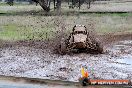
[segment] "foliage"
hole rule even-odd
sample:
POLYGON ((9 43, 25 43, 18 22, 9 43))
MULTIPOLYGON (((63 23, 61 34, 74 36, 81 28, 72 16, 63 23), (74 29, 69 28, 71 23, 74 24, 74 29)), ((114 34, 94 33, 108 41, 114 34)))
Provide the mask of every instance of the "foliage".
MULTIPOLYGON (((92 2, 95 0, 67 0, 64 2, 68 2, 69 6, 69 8, 73 8, 72 9, 76 7, 80 9, 81 5, 85 3, 88 4, 88 8, 90 8, 91 1, 92 2), (70 5, 70 3, 71 3, 71 4, 70 5)), ((31 1, 36 2, 36 6, 38 2, 39 4, 45 11, 49 12, 50 10, 50 5, 52 0, 33 0, 31 1)), ((61 0, 53 0, 54 5, 54 9, 58 9, 56 10, 59 11, 61 10, 61 3, 65 1, 61 0)), ((8 5, 13 6, 13 4, 14 0, 7 0, 7 4, 10 4, 8 5)), ((31 4, 33 2, 30 1, 29 3, 31 4)))

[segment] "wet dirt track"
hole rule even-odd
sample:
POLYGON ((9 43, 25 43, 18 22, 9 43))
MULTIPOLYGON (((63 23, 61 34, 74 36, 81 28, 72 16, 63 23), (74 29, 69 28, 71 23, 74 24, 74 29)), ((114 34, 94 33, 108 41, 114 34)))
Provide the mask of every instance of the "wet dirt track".
POLYGON ((132 58, 132 41, 130 40, 124 40, 126 41, 121 41, 109 46, 105 49, 108 51, 104 54, 93 55, 91 54, 82 53, 70 55, 65 55, 61 56, 61 55, 54 54, 53 55, 49 49, 37 49, 29 47, 21 46, 16 46, 1 48, 0 54, 1 52, 0 59, 0 75, 10 76, 23 77, 35 78, 50 79, 58 80, 73 81, 78 81, 78 78, 81 76, 80 71, 81 67, 84 66, 88 67, 88 71, 90 75, 90 78, 95 79, 132 79, 132 62, 131 64, 132 58))

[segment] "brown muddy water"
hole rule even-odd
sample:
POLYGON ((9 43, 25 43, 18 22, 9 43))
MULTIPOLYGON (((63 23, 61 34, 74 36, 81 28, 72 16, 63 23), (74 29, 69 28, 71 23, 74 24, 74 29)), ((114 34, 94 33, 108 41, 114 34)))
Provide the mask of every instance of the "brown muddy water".
POLYGON ((81 83, 75 82, 62 81, 56 80, 57 81, 53 80, 49 80, 37 79, 25 78, 13 77, 9 77, 1 76, 0 79, 0 88, 131 88, 131 86, 125 85, 119 85, 121 86, 117 85, 92 85, 86 86, 84 87, 79 84, 81 83))
MULTIPOLYGON (((89 74, 90 78, 93 79, 125 79, 132 80, 132 40, 121 40, 123 41, 118 41, 109 45, 110 46, 105 46, 107 51, 103 54, 99 54, 95 55, 93 54, 81 53, 69 55, 62 55, 54 54, 48 49, 39 49, 31 47, 15 45, 16 46, 8 46, 1 48, 0 49, 0 75, 9 76, 20 77, 37 78, 54 80, 58 80, 74 82, 78 82, 78 78, 80 77, 81 73, 80 71, 82 66, 83 66, 87 67, 89 74)), ((80 88, 80 86, 76 85, 65 85, 51 84, 39 83, 41 84, 29 83, 21 83, 20 81, 20 85, 16 82, 12 84, 13 83, 8 82, 9 80, 4 81, 6 80, 1 79, 0 82, 0 88, 53 88, 51 87, 58 88, 80 88)), ((127 88, 131 88, 126 86, 121 87, 109 86, 89 86, 92 88, 127 88)))
POLYGON ((98 55, 84 53, 80 53, 71 55, 60 55, 51 53, 51 51, 47 49, 38 49, 30 47, 22 46, 16 46, 1 48, 0 53, 0 75, 11 76, 26 77, 35 78, 52 79, 56 80, 73 81, 77 82, 79 77, 81 76, 80 70, 82 66, 86 66, 90 75, 90 78, 99 79, 132 79, 132 41, 130 40, 126 40, 124 41, 120 41, 116 43, 110 45, 106 47, 106 53, 102 54, 96 54, 98 55))

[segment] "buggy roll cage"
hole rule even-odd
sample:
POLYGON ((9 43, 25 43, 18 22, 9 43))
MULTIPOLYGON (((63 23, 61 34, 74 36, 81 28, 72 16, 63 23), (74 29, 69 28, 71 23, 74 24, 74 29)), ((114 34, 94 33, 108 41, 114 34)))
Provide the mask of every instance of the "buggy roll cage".
POLYGON ((82 33, 83 34, 87 34, 87 29, 85 25, 75 25, 73 28, 72 32, 74 33, 71 34, 78 34, 82 33), (74 32, 75 31, 75 27, 84 27, 85 29, 85 31, 78 31, 74 32))

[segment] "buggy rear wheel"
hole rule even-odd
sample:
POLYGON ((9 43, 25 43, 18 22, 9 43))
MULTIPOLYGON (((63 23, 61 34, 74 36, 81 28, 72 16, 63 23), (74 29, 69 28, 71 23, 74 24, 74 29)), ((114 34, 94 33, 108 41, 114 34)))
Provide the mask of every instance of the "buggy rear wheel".
POLYGON ((96 45, 97 52, 101 54, 103 53, 103 45, 102 44, 97 42, 96 45))

